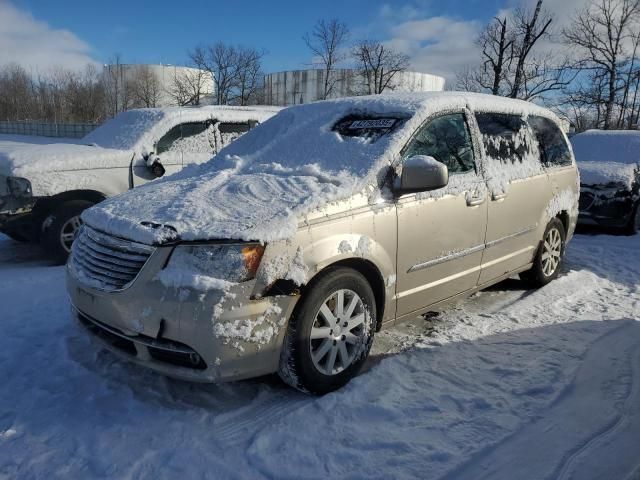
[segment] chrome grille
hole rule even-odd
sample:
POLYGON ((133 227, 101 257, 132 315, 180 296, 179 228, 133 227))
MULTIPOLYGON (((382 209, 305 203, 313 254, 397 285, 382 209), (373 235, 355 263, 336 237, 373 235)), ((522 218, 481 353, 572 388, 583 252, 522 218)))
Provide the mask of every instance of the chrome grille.
POLYGON ((75 272, 78 279, 95 288, 108 291, 114 291, 123 289, 134 280, 148 259, 155 249, 149 246, 117 238, 99 232, 85 225, 73 243, 70 266, 75 272))

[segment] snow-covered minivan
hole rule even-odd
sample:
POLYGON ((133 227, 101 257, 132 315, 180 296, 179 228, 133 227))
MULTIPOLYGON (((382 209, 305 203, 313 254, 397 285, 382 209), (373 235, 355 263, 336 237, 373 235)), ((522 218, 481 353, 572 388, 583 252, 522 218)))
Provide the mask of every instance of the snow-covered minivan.
POLYGON ((51 256, 62 264, 66 260, 78 228, 81 224, 80 215, 85 209, 105 199, 162 176, 174 173, 187 164, 206 162, 222 148, 257 124, 264 121, 279 111, 278 107, 237 107, 212 106, 192 108, 176 107, 132 110, 119 114, 76 143, 24 146, 11 151, 0 152, 0 232, 20 241, 39 240, 51 256))
POLYGON ((376 330, 421 314, 517 274, 533 284, 543 286, 558 275, 565 248, 574 231, 578 212, 578 176, 571 149, 553 113, 530 103, 475 94, 443 92, 418 94, 395 94, 332 100, 285 109, 220 152, 212 161, 106 201, 83 213, 84 223, 67 266, 67 287, 76 316, 92 335, 117 354, 170 376, 197 381, 220 382, 278 372, 287 383, 306 392, 323 393, 341 387, 359 371, 368 355, 376 330))

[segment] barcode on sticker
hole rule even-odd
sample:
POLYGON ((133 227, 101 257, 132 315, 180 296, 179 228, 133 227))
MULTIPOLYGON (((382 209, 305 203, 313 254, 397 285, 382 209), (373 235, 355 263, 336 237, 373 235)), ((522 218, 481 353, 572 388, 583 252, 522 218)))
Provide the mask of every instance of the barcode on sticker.
POLYGON ((353 129, 378 129, 391 128, 397 120, 395 119, 372 119, 368 120, 361 120, 353 121, 348 128, 353 129))

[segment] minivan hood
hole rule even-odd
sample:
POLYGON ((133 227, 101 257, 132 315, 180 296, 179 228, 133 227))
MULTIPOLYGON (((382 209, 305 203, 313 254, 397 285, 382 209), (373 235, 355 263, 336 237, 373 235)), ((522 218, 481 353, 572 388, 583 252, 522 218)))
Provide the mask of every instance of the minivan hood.
POLYGON ((115 168, 129 165, 131 158, 131 153, 124 150, 109 149, 95 146, 57 143, 45 145, 26 145, 6 150, 0 152, 0 175, 10 175, 28 178, 33 174, 41 174, 45 172, 55 172, 79 170, 86 170, 98 168, 115 168))
POLYGON ((268 171, 239 173, 232 170, 223 170, 214 175, 206 174, 151 183, 107 200, 84 212, 83 219, 87 224, 106 233, 148 244, 161 244, 177 241, 196 241, 226 239, 267 242, 294 236, 300 217, 330 201, 349 196, 357 183, 353 177, 339 184, 321 176, 300 173, 289 175, 279 175, 268 171))

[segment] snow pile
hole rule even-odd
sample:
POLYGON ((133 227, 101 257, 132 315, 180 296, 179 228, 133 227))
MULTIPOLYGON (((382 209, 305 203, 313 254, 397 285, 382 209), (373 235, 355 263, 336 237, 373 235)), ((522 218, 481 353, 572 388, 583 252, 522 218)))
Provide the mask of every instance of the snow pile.
POLYGON ((396 94, 340 99, 288 108, 227 147, 210 162, 204 165, 187 169, 171 178, 138 188, 118 198, 107 201, 84 213, 85 221, 109 233, 146 243, 160 243, 167 240, 158 231, 143 227, 140 222, 149 221, 173 226, 182 240, 198 240, 222 238, 269 241, 293 237, 302 217, 332 201, 348 198, 370 186, 379 189, 389 168, 398 164, 400 151, 417 128, 433 113, 464 108, 468 105, 494 109, 498 107, 509 113, 551 115, 548 111, 525 102, 488 98, 482 95, 441 92, 418 94, 396 94), (359 118, 399 118, 399 128, 377 138, 342 135, 334 130, 337 122, 351 116, 359 118))
POLYGON ((270 343, 274 336, 278 335, 282 328, 286 322, 286 317, 280 317, 282 310, 278 305, 272 304, 265 310, 264 314, 258 317, 254 320, 248 319, 241 319, 225 322, 213 320, 213 331, 215 336, 222 339, 227 343, 232 343, 237 349, 243 350, 238 342, 247 342, 262 345, 270 343))
POLYGON ((266 261, 262 261, 258 274, 261 280, 264 285, 270 285, 278 279, 289 280, 293 281, 296 285, 300 286, 306 284, 308 277, 308 268, 304 260, 303 248, 298 247, 296 254, 292 257, 286 254, 278 255, 266 261))
POLYGON ((640 171, 640 131, 614 131, 590 130, 570 138, 580 171, 582 183, 588 185, 619 183, 631 188, 640 171))

